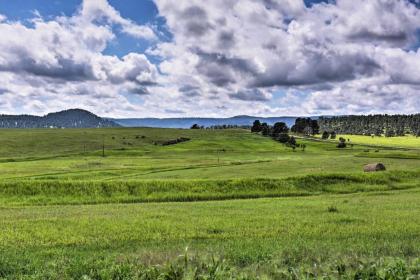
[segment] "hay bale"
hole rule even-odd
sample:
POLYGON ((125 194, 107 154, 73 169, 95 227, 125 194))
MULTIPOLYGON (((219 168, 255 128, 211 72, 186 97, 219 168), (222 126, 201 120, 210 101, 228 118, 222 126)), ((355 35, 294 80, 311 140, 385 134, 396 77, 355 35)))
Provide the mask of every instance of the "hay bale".
POLYGON ((371 164, 368 164, 363 167, 365 173, 366 172, 372 172, 385 171, 386 169, 384 164, 380 163, 375 163, 371 164))

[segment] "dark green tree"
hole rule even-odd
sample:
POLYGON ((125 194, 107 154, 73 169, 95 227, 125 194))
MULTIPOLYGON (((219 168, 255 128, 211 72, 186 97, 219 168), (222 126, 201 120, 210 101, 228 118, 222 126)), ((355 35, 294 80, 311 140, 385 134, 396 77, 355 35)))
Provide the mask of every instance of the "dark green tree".
POLYGON ((320 127, 317 120, 311 120, 311 122, 310 126, 311 126, 313 135, 319 134, 320 128, 320 127))
POLYGON ((193 124, 191 127, 191 129, 200 129, 200 126, 197 124, 193 124))
POLYGON ((263 136, 269 136, 270 134, 271 129, 270 128, 268 124, 266 123, 262 123, 261 126, 261 132, 263 136))
POLYGON ((291 147, 296 147, 297 142, 294 136, 291 136, 288 143, 289 143, 289 145, 293 146, 291 147))
POLYGON ((312 135, 319 134, 319 130, 320 128, 317 120, 313 120, 310 118, 297 118, 294 125, 292 126, 291 131, 295 133, 307 134, 312 135))
POLYGON ((387 129, 385 135, 387 137, 394 137, 396 135, 394 130, 392 129, 387 129))
POLYGON ((277 137, 279 134, 283 133, 287 133, 289 132, 289 128, 287 127, 286 123, 282 122, 276 122, 273 127, 271 132, 273 137, 277 137))
POLYGON ((290 138, 290 136, 286 133, 280 133, 277 139, 279 142, 284 144, 289 142, 290 138))
POLYGON ((346 140, 345 138, 341 137, 339 139, 339 145, 338 143, 337 148, 345 148, 347 147, 346 140))
POLYGON ((251 132, 253 132, 257 133, 262 131, 262 125, 260 121, 259 120, 255 120, 252 127, 251 128, 251 132))

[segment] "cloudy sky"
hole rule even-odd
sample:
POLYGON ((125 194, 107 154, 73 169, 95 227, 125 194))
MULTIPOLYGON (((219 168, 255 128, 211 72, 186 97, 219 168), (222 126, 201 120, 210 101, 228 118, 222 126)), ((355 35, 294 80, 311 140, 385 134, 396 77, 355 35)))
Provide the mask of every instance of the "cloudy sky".
POLYGON ((420 113, 420 0, 210 0, 0 0, 0 114, 30 113, 39 115, 68 108, 83 108, 103 116, 116 117, 158 117, 258 115, 263 116, 388 113, 420 113))

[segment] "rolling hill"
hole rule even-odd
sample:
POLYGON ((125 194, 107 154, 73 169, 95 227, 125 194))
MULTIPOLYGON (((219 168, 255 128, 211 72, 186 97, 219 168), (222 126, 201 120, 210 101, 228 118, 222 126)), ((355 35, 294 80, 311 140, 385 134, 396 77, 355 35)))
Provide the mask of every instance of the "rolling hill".
POLYGON ((0 128, 92 128, 115 127, 120 126, 111 120, 104 119, 88 111, 80 109, 71 109, 63 111, 49 114, 44 116, 22 115, 0 115, 0 128))

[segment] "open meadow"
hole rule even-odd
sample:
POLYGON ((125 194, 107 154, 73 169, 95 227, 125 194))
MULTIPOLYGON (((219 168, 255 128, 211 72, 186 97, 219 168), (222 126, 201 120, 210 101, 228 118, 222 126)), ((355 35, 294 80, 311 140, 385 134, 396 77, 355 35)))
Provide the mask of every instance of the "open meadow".
POLYGON ((375 147, 376 146, 380 147, 397 148, 401 148, 420 149, 420 138, 415 136, 410 135, 402 136, 391 137, 377 136, 373 136, 351 135, 337 135, 337 138, 342 137, 346 139, 350 139, 351 143, 361 145, 367 145, 375 147))
POLYGON ((106 129, 75 129, 1 130, 0 139, 0 279, 300 279, 328 277, 334 279, 419 279, 420 273, 420 139, 412 137, 379 138, 348 136, 356 145, 339 150, 334 142, 298 138, 307 148, 294 150, 269 138, 240 129, 222 130, 193 130, 134 128, 111 128, 106 129), (363 165, 375 162, 386 164, 387 172, 363 173, 363 165), (177 139, 184 139, 177 144, 165 145, 177 139))

